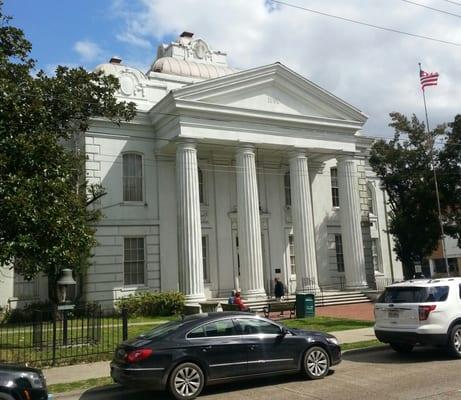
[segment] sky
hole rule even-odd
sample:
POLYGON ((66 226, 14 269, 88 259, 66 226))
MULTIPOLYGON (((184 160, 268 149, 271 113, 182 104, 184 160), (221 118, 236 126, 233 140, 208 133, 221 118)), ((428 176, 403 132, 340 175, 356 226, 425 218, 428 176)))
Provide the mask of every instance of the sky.
POLYGON ((361 110, 370 118, 364 128, 364 135, 389 138, 393 131, 388 126, 390 112, 397 111, 424 119, 424 108, 419 79, 419 61, 425 71, 440 73, 438 86, 425 88, 430 126, 452 121, 455 115, 461 112, 461 0, 282 0, 310 11, 267 0, 5 0, 4 13, 13 17, 12 25, 22 28, 33 46, 32 55, 37 61, 40 68, 51 74, 57 65, 80 66, 91 69, 116 55, 122 58, 124 63, 146 72, 155 59, 158 45, 175 40, 181 32, 188 31, 205 40, 212 49, 227 52, 230 66, 239 70, 270 64, 278 61, 361 110), (322 15, 318 12, 382 27, 454 43, 450 44, 382 30, 322 15))

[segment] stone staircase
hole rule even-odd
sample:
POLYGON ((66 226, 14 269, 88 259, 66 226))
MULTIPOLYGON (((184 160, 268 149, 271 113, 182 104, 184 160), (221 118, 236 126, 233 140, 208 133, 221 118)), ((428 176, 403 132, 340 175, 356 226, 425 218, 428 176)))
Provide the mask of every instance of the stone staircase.
MULTIPOLYGON (((364 292, 356 291, 323 291, 316 295, 316 307, 336 305, 342 305, 364 303, 369 303, 371 302, 364 292)), ((274 299, 261 299, 259 300, 251 300, 245 301, 245 304, 253 310, 259 312, 270 303, 277 301, 274 299)), ((288 301, 295 301, 295 295, 290 295, 285 299, 288 301)), ((222 302, 227 302, 227 299, 221 298, 223 299, 213 299, 222 302)))

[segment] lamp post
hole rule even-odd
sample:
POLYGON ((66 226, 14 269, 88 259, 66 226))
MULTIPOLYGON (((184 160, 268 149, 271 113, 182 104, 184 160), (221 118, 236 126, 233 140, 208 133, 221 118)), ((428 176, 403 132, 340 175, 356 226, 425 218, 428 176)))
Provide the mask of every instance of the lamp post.
POLYGON ((68 339, 67 312, 75 307, 72 303, 72 299, 67 299, 67 288, 70 286, 75 286, 76 282, 73 278, 71 269, 64 269, 60 272, 62 272, 61 278, 57 281, 59 297, 60 297, 60 302, 58 306, 58 310, 62 311, 63 334, 62 337, 63 345, 67 345, 68 339))

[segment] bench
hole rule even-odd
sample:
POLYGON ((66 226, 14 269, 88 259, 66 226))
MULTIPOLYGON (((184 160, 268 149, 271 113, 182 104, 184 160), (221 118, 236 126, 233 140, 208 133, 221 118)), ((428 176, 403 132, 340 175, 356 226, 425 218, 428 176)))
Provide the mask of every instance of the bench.
MULTIPOLYGON (((236 304, 233 304, 221 303, 222 310, 225 311, 241 311, 239 308, 240 307, 236 304)), ((254 311, 249 307, 248 307, 242 312, 248 312, 253 313, 254 311)))
POLYGON ((239 306, 236 304, 231 304, 221 303, 222 310, 225 311, 239 311, 239 306))
POLYGON ((266 318, 269 317, 270 313, 273 312, 281 312, 282 314, 286 311, 289 311, 290 315, 290 318, 295 315, 295 302, 288 301, 286 302, 279 302, 269 303, 267 307, 264 307, 264 314, 266 318))

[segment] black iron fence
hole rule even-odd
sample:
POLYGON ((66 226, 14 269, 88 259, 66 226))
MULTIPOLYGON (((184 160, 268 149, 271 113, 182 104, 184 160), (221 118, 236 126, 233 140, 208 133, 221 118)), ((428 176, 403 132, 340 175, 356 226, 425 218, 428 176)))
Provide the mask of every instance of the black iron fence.
POLYGON ((128 338, 128 320, 126 311, 108 316, 103 315, 101 305, 91 305, 72 308, 67 306, 55 308, 48 310, 38 310, 34 312, 31 322, 0 324, 0 362, 13 363, 25 363, 36 366, 56 365, 66 363, 75 363, 81 361, 93 361, 112 354, 118 343, 128 338))

